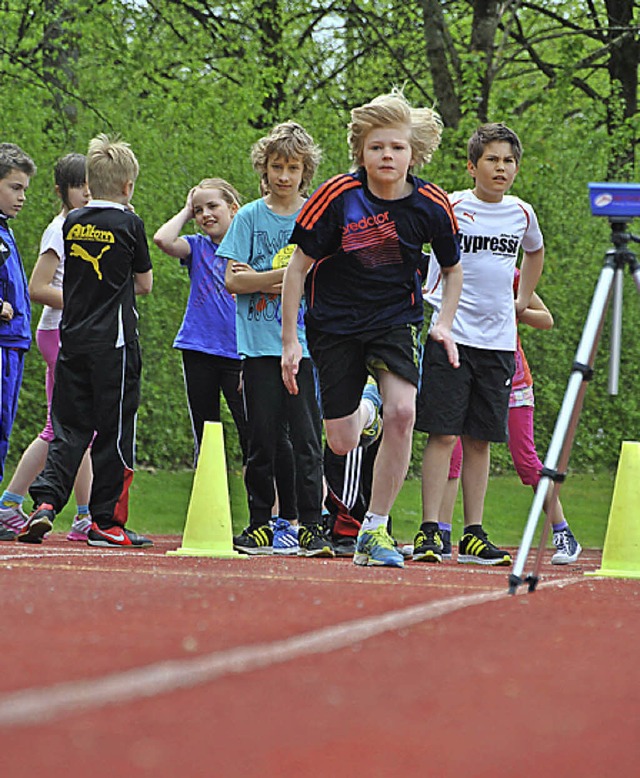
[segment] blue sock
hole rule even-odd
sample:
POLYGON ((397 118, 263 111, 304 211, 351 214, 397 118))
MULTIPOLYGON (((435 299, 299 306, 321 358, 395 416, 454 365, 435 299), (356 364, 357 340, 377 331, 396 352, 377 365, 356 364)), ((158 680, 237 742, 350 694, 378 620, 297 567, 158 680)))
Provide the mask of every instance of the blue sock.
POLYGON ((561 523, 552 525, 554 533, 555 532, 561 531, 568 528, 569 526, 567 521, 563 520, 561 523))
POLYGON ((13 505, 17 505, 21 506, 23 504, 25 497, 22 495, 15 494, 5 490, 2 495, 0 499, 0 506, 7 508, 8 507, 13 507, 13 505))
POLYGON ((78 503, 77 508, 77 515, 80 516, 87 516, 89 513, 89 506, 87 505, 79 505, 78 503))
POLYGON ((438 526, 440 530, 442 530, 450 532, 452 531, 452 524, 450 523, 442 522, 438 522, 438 526))

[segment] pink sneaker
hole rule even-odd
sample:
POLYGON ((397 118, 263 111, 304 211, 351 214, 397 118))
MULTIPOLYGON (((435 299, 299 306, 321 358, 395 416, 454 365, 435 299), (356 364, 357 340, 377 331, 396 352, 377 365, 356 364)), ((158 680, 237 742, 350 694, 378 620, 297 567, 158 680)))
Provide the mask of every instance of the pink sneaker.
POLYGON ((81 516, 77 514, 74 518, 70 530, 65 539, 72 541, 87 541, 88 533, 92 523, 92 520, 90 514, 85 514, 81 516))
POLYGON ((21 506, 16 503, 9 508, 0 507, 0 525, 16 533, 20 532, 25 526, 29 518, 21 506))

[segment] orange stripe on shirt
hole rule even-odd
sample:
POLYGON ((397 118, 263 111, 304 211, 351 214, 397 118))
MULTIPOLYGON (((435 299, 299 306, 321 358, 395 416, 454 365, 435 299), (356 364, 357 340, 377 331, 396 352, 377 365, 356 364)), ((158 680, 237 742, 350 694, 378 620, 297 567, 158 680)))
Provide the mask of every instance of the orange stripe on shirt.
POLYGON ((303 229, 310 230, 323 214, 332 201, 344 192, 353 188, 361 187, 361 183, 357 180, 346 174, 340 174, 330 179, 321 186, 307 202, 303 207, 298 217, 297 222, 303 229))
POLYGON ((419 192, 424 196, 441 206, 449 216, 454 232, 458 232, 459 229, 457 219, 447 195, 441 188, 431 184, 426 184, 425 186, 420 188, 419 192))

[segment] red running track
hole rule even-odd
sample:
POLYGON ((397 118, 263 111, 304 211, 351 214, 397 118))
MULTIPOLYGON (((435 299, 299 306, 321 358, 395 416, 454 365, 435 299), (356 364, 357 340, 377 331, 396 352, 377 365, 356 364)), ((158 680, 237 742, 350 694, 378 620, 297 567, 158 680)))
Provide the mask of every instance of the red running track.
POLYGON ((546 560, 537 592, 530 594, 522 586, 515 597, 507 594, 508 568, 466 567, 452 561, 436 566, 409 563, 404 570, 355 567, 350 560, 260 558, 229 560, 165 556, 166 549, 179 547, 179 538, 164 538, 148 551, 96 550, 53 536, 40 547, 0 543, 2 674, 0 678, 0 776, 4 778, 82 776, 176 778, 414 776, 485 776, 632 777, 640 772, 640 715, 638 646, 640 642, 640 581, 587 578, 583 572, 599 568, 600 552, 584 552, 578 564, 555 569, 546 560))

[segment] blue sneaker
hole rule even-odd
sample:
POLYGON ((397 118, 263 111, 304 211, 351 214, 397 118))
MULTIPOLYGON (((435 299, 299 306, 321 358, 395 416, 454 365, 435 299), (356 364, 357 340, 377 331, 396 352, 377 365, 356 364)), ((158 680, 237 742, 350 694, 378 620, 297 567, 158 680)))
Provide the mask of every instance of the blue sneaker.
POLYGON ((287 519, 277 518, 274 523, 273 528, 273 553, 281 555, 297 555, 299 550, 298 535, 298 526, 291 524, 287 519))
POLYGON ((383 423, 381 414, 382 404, 382 400, 376 383, 373 378, 369 378, 364 388, 362 395, 362 399, 367 399, 373 404, 374 410, 374 418, 370 425, 364 428, 361 434, 360 441, 360 445, 366 448, 379 439, 382 433, 382 427, 383 423))
POLYGON ((404 567, 404 556, 396 550, 393 540, 383 525, 373 530, 361 530, 358 536, 353 560, 356 565, 367 566, 379 566, 404 567))
POLYGON ((563 565, 575 563, 583 549, 574 536, 570 528, 566 527, 565 529, 553 532, 553 541, 556 551, 551 560, 552 564, 557 565, 563 565))

